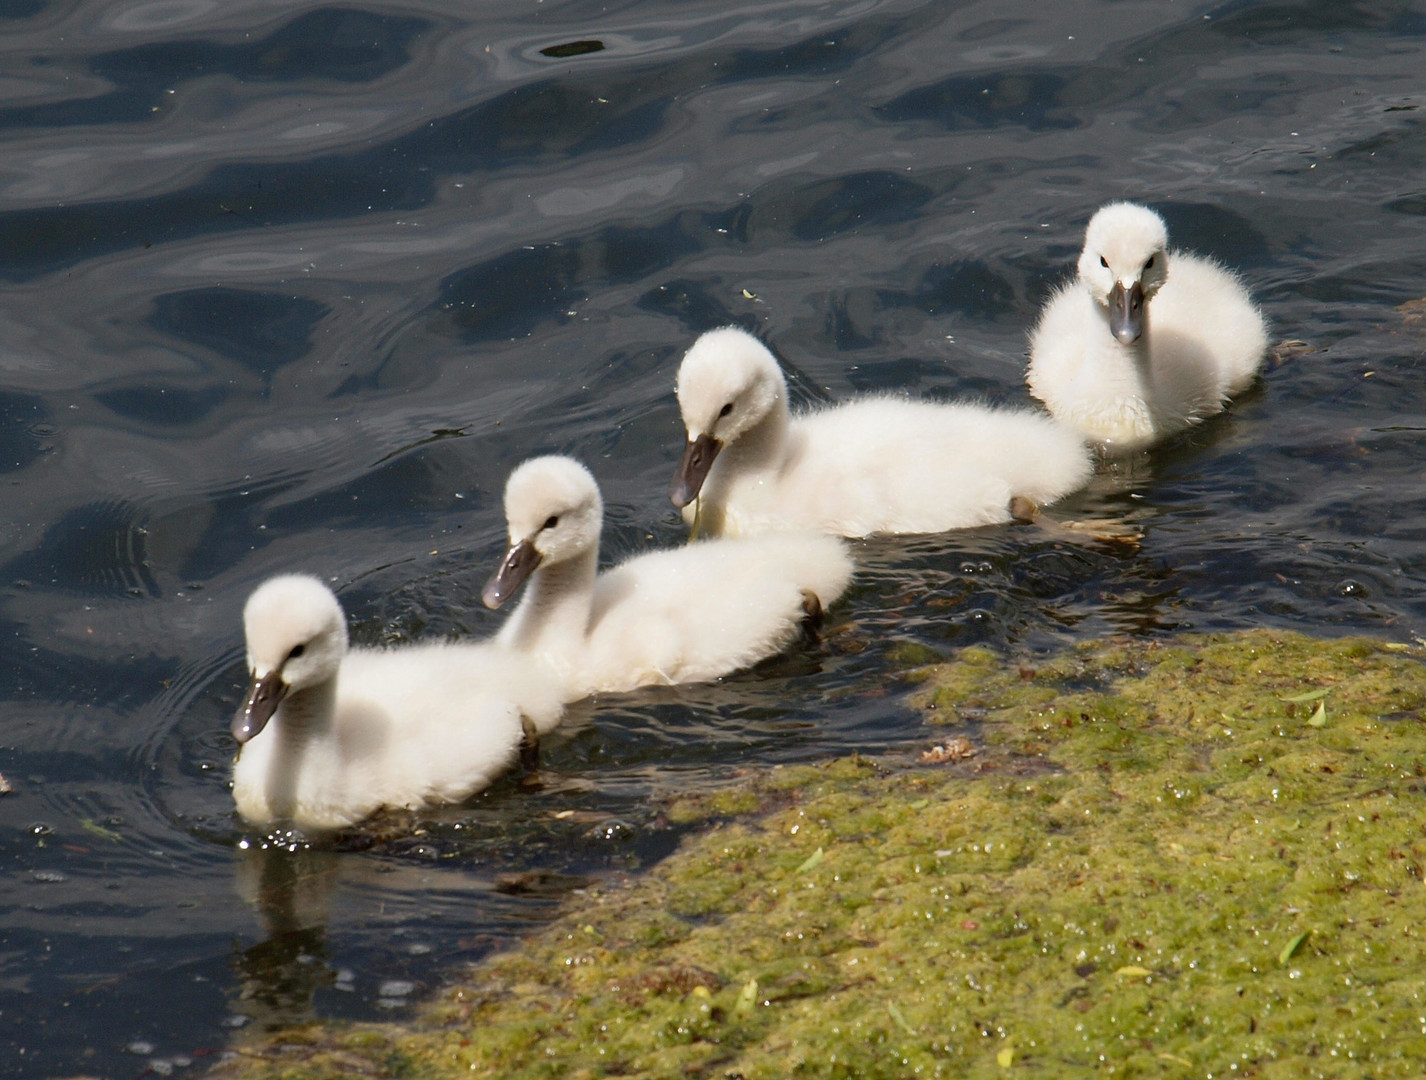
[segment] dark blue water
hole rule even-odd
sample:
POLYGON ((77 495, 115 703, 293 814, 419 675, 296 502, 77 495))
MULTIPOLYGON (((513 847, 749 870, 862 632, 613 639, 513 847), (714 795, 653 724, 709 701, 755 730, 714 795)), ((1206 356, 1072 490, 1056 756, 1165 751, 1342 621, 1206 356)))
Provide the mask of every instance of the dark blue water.
POLYGON ((1029 654, 1093 635, 1268 625, 1405 640, 1426 631, 1426 308, 1399 308, 1426 295, 1426 16, 1415 3, 775 2, 263 4, 190 0, 114 3, 0 0, 0 690, 0 769, 16 789, 0 805, 0 1074, 19 1077, 191 1070, 265 1025, 310 1016, 396 1016, 448 971, 538 924, 581 879, 637 872, 678 842, 662 813, 669 799, 754 766, 916 746, 925 737, 893 672, 908 643, 942 654, 974 641, 1029 654), (386 821, 338 850, 287 850, 244 829, 230 812, 227 721, 241 691, 241 602, 267 574, 303 568, 333 580, 364 643, 492 632, 501 621, 477 600, 502 544, 500 493, 509 468, 534 452, 574 452, 595 469, 609 503, 608 556, 680 541, 665 489, 682 439, 671 389, 677 359, 699 331, 731 321, 759 330, 781 354, 803 403, 877 390, 1021 402, 1026 330, 1047 290, 1070 269, 1091 211, 1119 196, 1158 206, 1178 244, 1214 254, 1241 271, 1290 349, 1224 419, 1105 473, 1055 514, 1135 525, 1138 547, 1100 545, 1036 525, 859 545, 863 570, 821 644, 713 686, 648 691, 578 709, 568 733, 547 745, 543 789, 506 782, 468 806, 386 821))

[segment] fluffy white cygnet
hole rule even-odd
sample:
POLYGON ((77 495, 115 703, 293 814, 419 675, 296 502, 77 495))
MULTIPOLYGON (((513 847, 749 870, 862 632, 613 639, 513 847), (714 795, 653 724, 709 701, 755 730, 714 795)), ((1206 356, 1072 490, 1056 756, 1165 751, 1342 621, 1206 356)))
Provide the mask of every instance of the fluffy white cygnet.
POLYGON ((1032 335, 1027 385, 1055 416, 1113 451, 1142 449, 1221 411, 1229 397, 1253 383, 1267 347, 1267 323, 1236 276, 1210 259, 1168 249, 1167 230, 1161 217, 1144 206, 1115 202, 1100 209, 1089 223, 1076 277, 1051 296, 1032 335))
POLYGON ((805 534, 703 543, 636 556, 601 574, 596 565, 604 509, 596 481, 584 466, 568 457, 550 456, 527 460, 510 475, 504 495, 511 547, 482 594, 486 605, 498 608, 527 580, 523 599, 495 640, 504 647, 540 658, 566 681, 569 701, 596 692, 627 691, 643 685, 711 680, 774 655, 800 635, 806 619, 837 599, 848 584, 853 568, 844 544, 827 536, 805 534))
POLYGON ((527 729, 543 733, 558 724, 563 706, 557 684, 535 665, 489 644, 431 644, 389 649, 348 649, 346 622, 337 598, 317 578, 286 574, 266 581, 250 596, 243 613, 252 686, 231 727, 241 746, 233 774, 233 792, 239 814, 258 825, 287 821, 310 831, 348 827, 382 807, 407 808, 461 800, 486 786, 517 760, 527 729))
POLYGON ((789 413, 786 381, 773 355, 757 338, 733 326, 703 333, 685 355, 677 378, 677 397, 689 440, 669 495, 688 521, 713 534, 737 535, 805 528, 854 538, 876 533, 926 533, 1007 521, 1016 495, 1041 503, 1053 502, 1084 485, 1093 470, 1089 454, 1077 433, 1038 412, 970 404, 941 404, 875 396, 795 417, 789 413))

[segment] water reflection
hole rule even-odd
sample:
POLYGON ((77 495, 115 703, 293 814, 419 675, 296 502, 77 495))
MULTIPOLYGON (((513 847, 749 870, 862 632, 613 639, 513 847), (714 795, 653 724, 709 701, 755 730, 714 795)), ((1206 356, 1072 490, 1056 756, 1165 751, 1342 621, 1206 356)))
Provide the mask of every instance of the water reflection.
POLYGON ((318 988, 335 984, 336 974, 329 965, 326 935, 333 897, 339 878, 339 856, 332 852, 316 850, 302 842, 293 848, 274 843, 255 843, 242 852, 237 867, 237 886, 240 896, 257 911, 265 935, 261 941, 235 952, 234 965, 239 980, 232 1006, 233 1014, 252 1019, 254 1032, 270 1031, 306 1020, 312 1013, 313 996, 318 988))

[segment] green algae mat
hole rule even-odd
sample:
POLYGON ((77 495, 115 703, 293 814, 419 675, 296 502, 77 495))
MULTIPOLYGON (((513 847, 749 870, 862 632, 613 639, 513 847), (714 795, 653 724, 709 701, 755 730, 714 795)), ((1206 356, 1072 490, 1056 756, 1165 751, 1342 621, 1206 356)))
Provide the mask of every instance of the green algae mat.
POLYGON ((1022 1076, 1407 1077, 1426 1069, 1426 667, 1418 647, 1260 632, 1092 645, 1029 667, 975 648, 917 673, 913 694, 945 752, 767 771, 736 791, 671 806, 671 815, 708 824, 644 877, 570 899, 564 916, 516 949, 461 973, 413 1025, 308 1026, 247 1047, 217 1071, 231 1077, 997 1077, 1022 1076))

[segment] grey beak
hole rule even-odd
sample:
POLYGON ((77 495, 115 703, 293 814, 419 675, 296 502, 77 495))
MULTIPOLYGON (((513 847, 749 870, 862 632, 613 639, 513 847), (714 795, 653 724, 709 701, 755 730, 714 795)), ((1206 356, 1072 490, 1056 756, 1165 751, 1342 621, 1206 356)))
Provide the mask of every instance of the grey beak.
POLYGON ((281 668, 276 668, 262 678, 254 680, 243 705, 232 722, 231 731, 239 744, 243 744, 261 732, 275 712, 288 691, 288 687, 282 678, 281 668))
POLYGON ((488 608, 497 609, 511 597, 541 562, 542 556, 528 540, 521 540, 509 548, 499 567, 486 584, 482 593, 482 601, 488 608))
POLYGON ((1142 284, 1136 281, 1130 290, 1126 290, 1121 282, 1116 282, 1109 296, 1110 329, 1121 344, 1130 344, 1136 341, 1142 336, 1144 328, 1143 310, 1144 298, 1142 284))
POLYGON ((704 434, 687 443, 683 457, 670 485, 669 495, 674 506, 681 509, 693 501, 698 495, 710 469, 723 444, 709 434, 704 434))

